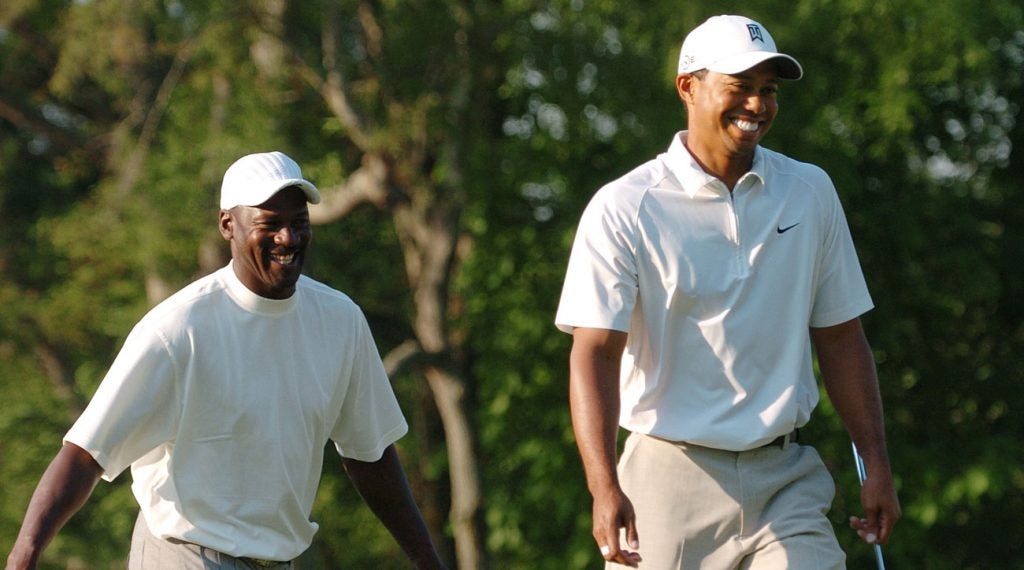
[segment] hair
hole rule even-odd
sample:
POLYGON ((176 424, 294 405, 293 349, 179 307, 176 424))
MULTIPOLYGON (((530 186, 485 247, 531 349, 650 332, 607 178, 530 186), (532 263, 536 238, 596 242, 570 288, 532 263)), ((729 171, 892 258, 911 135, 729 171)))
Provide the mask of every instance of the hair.
MULTIPOLYGON (((684 74, 696 79, 703 81, 707 76, 709 72, 708 68, 703 68, 689 73, 684 74)), ((689 112, 689 104, 683 98, 683 106, 687 113, 689 112)))

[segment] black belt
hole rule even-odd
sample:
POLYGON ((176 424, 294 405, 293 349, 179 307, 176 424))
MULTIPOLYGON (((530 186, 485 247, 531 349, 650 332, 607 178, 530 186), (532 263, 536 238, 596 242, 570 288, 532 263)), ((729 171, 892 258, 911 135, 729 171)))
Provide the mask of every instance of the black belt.
POLYGON ((777 447, 781 449, 786 449, 790 443, 799 443, 799 430, 798 428, 787 434, 780 436, 769 442, 759 447, 762 448, 773 447, 777 447))
POLYGON ((238 560, 242 561, 255 566, 267 568, 282 565, 288 564, 288 562, 260 559, 245 557, 237 557, 238 560))

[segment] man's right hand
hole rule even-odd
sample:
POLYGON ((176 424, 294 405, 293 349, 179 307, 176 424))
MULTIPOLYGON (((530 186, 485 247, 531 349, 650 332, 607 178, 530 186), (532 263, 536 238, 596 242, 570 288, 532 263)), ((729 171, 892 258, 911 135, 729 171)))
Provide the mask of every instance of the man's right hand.
POLYGON ((607 561, 614 562, 636 568, 642 559, 638 552, 639 546, 639 539, 636 526, 636 516, 631 502, 621 490, 617 488, 595 496, 593 504, 593 525, 592 532, 603 558, 607 561), (625 529, 625 546, 620 543, 621 529, 625 529))

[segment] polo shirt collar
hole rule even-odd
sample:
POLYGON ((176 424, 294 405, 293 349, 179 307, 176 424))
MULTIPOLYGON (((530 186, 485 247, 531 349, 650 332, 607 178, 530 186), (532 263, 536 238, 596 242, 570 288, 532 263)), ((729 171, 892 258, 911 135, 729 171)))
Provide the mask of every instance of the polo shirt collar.
MULTIPOLYGON (((687 130, 676 133, 667 152, 662 155, 662 159, 666 166, 676 179, 688 197, 692 198, 703 192, 717 194, 726 189, 720 180, 704 171, 689 152, 685 145, 687 130)), ((743 175, 737 183, 734 191, 754 190, 763 187, 766 179, 764 153, 759 145, 755 150, 754 160, 750 171, 743 175)))

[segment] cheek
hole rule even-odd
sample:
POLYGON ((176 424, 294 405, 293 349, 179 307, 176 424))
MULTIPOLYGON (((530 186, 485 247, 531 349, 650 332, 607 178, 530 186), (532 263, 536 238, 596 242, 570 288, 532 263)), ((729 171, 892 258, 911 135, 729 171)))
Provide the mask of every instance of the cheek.
POLYGON ((264 257, 266 252, 269 247, 267 241, 256 236, 250 236, 239 245, 252 256, 258 259, 264 257))

